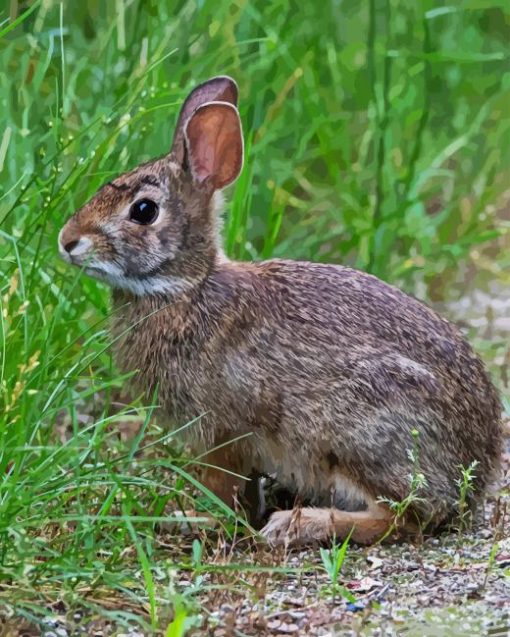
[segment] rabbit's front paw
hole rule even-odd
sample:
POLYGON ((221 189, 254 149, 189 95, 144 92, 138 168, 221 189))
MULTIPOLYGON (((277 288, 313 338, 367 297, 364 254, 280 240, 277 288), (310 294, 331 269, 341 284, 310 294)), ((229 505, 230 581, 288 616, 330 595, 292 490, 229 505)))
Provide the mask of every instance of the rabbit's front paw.
MULTIPOLYGON (((296 508, 288 511, 278 511, 273 514, 261 532, 271 546, 276 546, 280 545, 289 546, 312 544, 325 541, 335 534, 335 515, 342 515, 332 509, 308 508, 296 508)), ((345 536, 353 525, 352 520, 347 530, 339 527, 345 536)), ((344 514, 349 516, 351 521, 351 514, 344 514)))
POLYGON ((296 529, 298 528, 296 524, 296 510, 275 511, 261 531, 261 534, 271 546, 275 546, 288 545, 294 543, 297 539, 296 529))

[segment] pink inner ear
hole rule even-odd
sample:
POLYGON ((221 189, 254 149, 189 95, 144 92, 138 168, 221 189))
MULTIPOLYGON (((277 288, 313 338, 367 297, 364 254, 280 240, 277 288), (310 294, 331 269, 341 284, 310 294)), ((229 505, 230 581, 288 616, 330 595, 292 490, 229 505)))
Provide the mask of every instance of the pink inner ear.
POLYGON ((201 183, 208 179, 216 190, 232 182, 238 175, 242 166, 242 137, 239 117, 235 108, 224 103, 212 102, 201 107, 195 112, 188 122, 186 129, 186 136, 190 166, 194 177, 197 182, 201 183))
POLYGON ((211 117, 211 121, 204 122, 204 128, 198 141, 196 154, 192 159, 193 167, 196 177, 199 181, 203 181, 211 175, 215 174, 217 168, 215 165, 218 151, 217 147, 218 139, 221 133, 221 129, 224 124, 221 117, 215 116, 211 117))

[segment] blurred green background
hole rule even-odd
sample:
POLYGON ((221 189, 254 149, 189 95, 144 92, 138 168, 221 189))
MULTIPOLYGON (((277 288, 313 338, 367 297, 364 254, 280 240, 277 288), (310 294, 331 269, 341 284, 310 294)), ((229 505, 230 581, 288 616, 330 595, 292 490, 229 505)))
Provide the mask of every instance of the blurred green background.
MULTIPOLYGON (((507 2, 470 1, 454 4, 376 0, 361 2, 142 2, 134 1, 59 3, 48 0, 34 5, 31 15, 2 38, 2 118, 5 128, 0 166, 4 191, 12 190, 2 201, 2 218, 23 187, 33 180, 24 196, 25 200, 2 226, 5 231, 22 230, 40 213, 42 249, 53 248, 54 229, 107 178, 168 150, 179 103, 192 85, 214 74, 229 73, 240 83, 240 108, 246 136, 247 158, 244 175, 234 194, 227 220, 227 249, 233 257, 257 258, 275 255, 350 263, 413 289, 417 280, 425 280, 428 293, 439 299, 446 295, 445 284, 463 264, 476 262, 481 247, 501 229, 497 213, 508 204, 510 153, 510 67, 509 62, 510 16, 507 2)), ((13 18, 29 5, 11 2, 13 18)))
MULTIPOLYGON (((99 576, 95 562, 98 549, 133 541, 132 528, 125 527, 120 540, 107 516, 125 506, 155 511, 161 480, 150 483, 150 463, 142 495, 133 482, 131 465, 113 462, 110 396, 125 383, 111 366, 107 337, 108 290, 58 260, 56 238, 63 221, 111 177, 169 150, 180 102, 195 84, 217 74, 230 74, 238 81, 247 160, 241 178, 229 193, 224 232, 227 251, 233 258, 256 259, 273 256, 339 262, 367 270, 441 306, 465 297, 476 286, 502 297, 510 281, 510 8, 507 0, 469 0, 453 3, 394 0, 326 0, 321 2, 225 0, 32 2, 9 1, 0 8, 0 298, 1 302, 0 387, 0 561, 4 576, 32 582, 51 566, 53 581, 64 581, 69 568, 86 580, 105 577, 113 588, 116 557, 99 576), (72 536, 47 530, 71 512, 76 518, 72 536), (105 519, 88 520, 91 502, 105 519)), ((505 341, 490 339, 479 344, 502 388, 508 381, 509 349, 505 341)))

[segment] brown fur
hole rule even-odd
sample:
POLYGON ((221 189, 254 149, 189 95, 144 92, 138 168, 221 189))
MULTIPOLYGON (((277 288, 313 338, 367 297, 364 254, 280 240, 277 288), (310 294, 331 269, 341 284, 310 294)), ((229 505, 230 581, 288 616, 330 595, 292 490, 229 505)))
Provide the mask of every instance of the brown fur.
MULTIPOLYGON (((166 419, 178 425, 200 417, 187 431, 196 450, 201 452, 241 436, 247 436, 213 455, 220 467, 246 476, 252 471, 276 473, 279 481, 321 507, 354 505, 363 499, 369 510, 346 514, 334 509, 303 509, 301 538, 322 539, 330 534, 345 535, 353 524, 360 541, 372 541, 389 526, 387 511, 375 502, 379 496, 400 501, 409 493, 414 429, 417 433, 419 470, 426 476, 426 486, 410 512, 423 522, 437 526, 455 514, 461 465, 465 467, 477 460, 475 495, 482 495, 498 464, 501 440, 499 399, 481 362, 455 327, 420 302, 372 276, 343 266, 280 260, 252 263, 231 262, 223 255, 210 182, 199 183, 186 163, 177 162, 175 153, 138 168, 106 186, 66 224, 61 236, 61 247, 86 235, 93 243, 94 256, 115 264, 133 281, 138 277, 147 293, 134 295, 129 289, 115 289, 112 331, 117 361, 122 370, 138 370, 133 383, 150 397, 157 388, 166 419), (158 226, 139 226, 119 217, 120 210, 149 189, 165 216, 158 226), (177 281, 175 290, 149 291, 154 278, 177 281), (152 177, 159 186, 145 182, 152 177)), ((241 482, 222 472, 210 471, 206 483, 227 502, 241 482)), ((276 513, 264 531, 270 540, 297 539, 290 531, 290 514, 276 513)), ((179 150, 185 136, 178 131, 179 150)), ((70 258, 78 264, 85 258, 70 258)))

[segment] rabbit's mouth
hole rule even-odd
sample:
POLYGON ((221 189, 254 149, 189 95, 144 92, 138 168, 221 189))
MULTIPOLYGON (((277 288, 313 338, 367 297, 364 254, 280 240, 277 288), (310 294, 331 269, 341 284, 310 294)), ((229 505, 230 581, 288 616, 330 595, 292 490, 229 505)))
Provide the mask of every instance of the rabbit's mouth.
POLYGON ((59 253, 66 262, 81 268, 85 274, 108 284, 113 288, 122 289, 131 293, 136 296, 161 295, 167 297, 173 297, 188 291, 193 285, 192 281, 178 276, 166 275, 162 273, 157 273, 152 276, 142 275, 130 275, 118 262, 98 259, 98 254, 94 251, 93 241, 87 237, 66 238, 62 230, 59 236, 59 253))
POLYGON ((193 286, 192 282, 180 277, 175 276, 163 275, 148 277, 135 277, 127 275, 117 263, 111 262, 101 262, 83 265, 83 269, 85 273, 110 285, 111 287, 127 291, 134 295, 139 297, 155 295, 161 295, 167 297, 174 297, 190 290, 193 286))
POLYGON ((94 261, 89 256, 89 260, 85 259, 81 263, 75 262, 73 263, 82 267, 85 273, 109 282, 114 285, 116 280, 125 277, 123 270, 119 265, 113 262, 101 261, 94 261))
POLYGON ((83 269, 86 273, 91 275, 92 276, 98 275, 102 275, 106 276, 104 270, 100 267, 92 265, 86 264, 83 269))

